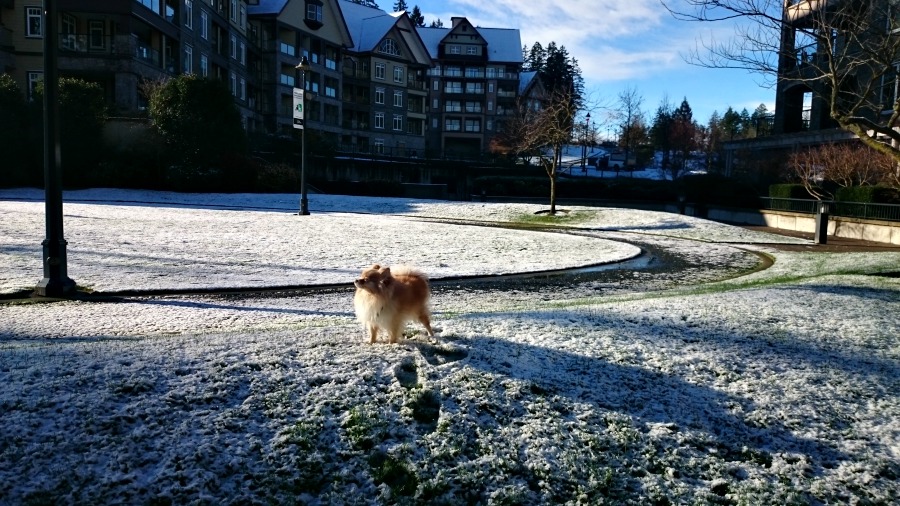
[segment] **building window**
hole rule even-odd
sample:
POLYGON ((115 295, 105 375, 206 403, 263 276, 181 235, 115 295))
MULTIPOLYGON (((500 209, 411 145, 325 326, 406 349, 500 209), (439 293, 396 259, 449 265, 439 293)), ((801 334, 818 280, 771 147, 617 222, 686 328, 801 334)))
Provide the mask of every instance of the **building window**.
POLYGON ((200 75, 203 77, 208 77, 209 70, 208 57, 206 54, 201 53, 200 58, 200 75))
POLYGON ((494 87, 494 83, 489 83, 488 86, 488 91, 489 93, 493 93, 495 88, 494 87))
POLYGON ((239 52, 240 62, 242 65, 246 65, 246 46, 244 42, 245 41, 240 41, 239 44, 239 52))
POLYGON ((474 83, 469 81, 466 85, 466 93, 475 94, 480 94, 484 93, 483 83, 478 82, 474 83))
POLYGON ((73 16, 66 14, 62 14, 61 18, 62 24, 62 31, 60 41, 60 46, 64 49, 75 51, 77 49, 76 32, 76 20, 73 16))
POLYGON ((336 89, 338 85, 338 81, 336 79, 329 77, 325 77, 325 97, 336 98, 336 89))
POLYGON ((434 79, 433 82, 433 91, 439 91, 440 87, 440 82, 438 79, 434 79))
POLYGON ((43 32, 42 15, 41 8, 37 7, 25 7, 26 21, 26 36, 35 38, 43 36, 43 32))
POLYGON ((466 101, 466 113, 482 113, 482 106, 480 102, 466 101))
POLYGON ((89 23, 89 45, 91 49, 106 49, 105 22, 101 20, 91 20, 89 23))
POLYGON ((491 113, 494 109, 493 101, 488 101, 487 104, 487 110, 491 113))
POLYGON ((462 82, 450 81, 450 82, 445 83, 444 93, 462 93, 462 82))
POLYGON ((184 12, 185 18, 184 22, 186 27, 189 29, 193 29, 193 17, 192 0, 184 0, 185 7, 184 12))
POLYGON ((378 154, 384 154, 384 140, 382 139, 375 139, 373 143, 374 145, 374 152, 378 154))
POLYGON ((375 114, 375 125, 374 125, 376 129, 384 129, 385 125, 385 116, 383 112, 378 112, 376 113, 375 114))
POLYGON ((467 67, 465 70, 465 76, 468 78, 484 78, 485 74, 484 72, 484 68, 478 67, 467 67))
POLYGON ((461 120, 458 118, 447 118, 445 121, 445 131, 452 132, 457 132, 461 131, 461 120))
POLYGON ((240 99, 242 100, 246 100, 247 94, 247 87, 245 78, 241 77, 240 80, 240 99))
POLYGON ((436 118, 432 118, 432 127, 433 129, 437 129, 438 127, 438 119, 436 118))
POLYGON ((398 131, 402 131, 402 124, 403 116, 401 115, 394 115, 393 118, 393 130, 398 131))
POLYGON ((184 50, 183 70, 184 74, 193 74, 193 48, 189 45, 185 45, 184 50))
POLYGON ((237 39, 235 34, 231 34, 230 37, 229 49, 230 53, 230 57, 233 59, 237 59, 237 39))
POLYGON ((42 81, 43 77, 43 72, 39 71, 31 71, 27 73, 27 99, 32 102, 35 98, 35 95, 37 84, 42 81))
POLYGON ((469 55, 478 55, 478 47, 476 46, 467 46, 466 50, 466 54, 469 55))
POLYGON ((477 132, 481 132, 481 124, 480 120, 476 119, 466 119, 465 124, 465 131, 470 133, 477 132))
POLYGON ((396 107, 403 107, 403 92, 395 89, 393 99, 393 105, 396 107))
POLYGON ((457 66, 448 66, 445 70, 445 77, 462 77, 462 68, 457 66))
POLYGON ((236 74, 232 71, 230 74, 230 88, 233 96, 237 96, 237 78, 236 74))
POLYGON ((433 103, 432 107, 434 110, 438 110, 439 106, 439 102, 437 98, 435 98, 434 100, 433 98, 433 103))
POLYGON ((208 14, 205 10, 201 9, 200 16, 200 34, 203 39, 208 41, 209 36, 209 32, 208 28, 209 22, 208 14))
POLYGON ((380 87, 375 89, 375 103, 381 105, 385 104, 385 88, 380 88, 380 87))
POLYGON ((321 3, 315 2, 307 2, 307 9, 306 20, 317 23, 321 24, 323 21, 323 7, 321 3))
POLYGON ((491 120, 487 120, 486 124, 486 128, 488 131, 492 131, 493 129, 493 121, 491 120))
POLYGON ((448 100, 445 104, 445 112, 461 112, 462 110, 461 102, 457 100, 448 100))
POLYGON ((394 40, 389 38, 385 38, 382 42, 379 48, 379 52, 390 55, 395 56, 400 56, 400 53, 394 40))
POLYGON ((238 6, 238 1, 236 0, 230 0, 230 17, 231 21, 237 21, 238 11, 237 4, 238 6))
POLYGON ((399 83, 403 83, 404 81, 404 68, 400 66, 395 66, 393 70, 394 80, 394 82, 399 83))
POLYGON ((244 29, 246 26, 246 8, 244 4, 241 4, 239 8, 240 9, 239 16, 239 24, 240 28, 244 29))
POLYGON ((449 53, 455 55, 461 54, 460 53, 460 46, 456 45, 451 45, 449 48, 449 53))
POLYGON ((385 78, 386 67, 385 63, 376 63, 375 68, 375 79, 384 80, 385 78))

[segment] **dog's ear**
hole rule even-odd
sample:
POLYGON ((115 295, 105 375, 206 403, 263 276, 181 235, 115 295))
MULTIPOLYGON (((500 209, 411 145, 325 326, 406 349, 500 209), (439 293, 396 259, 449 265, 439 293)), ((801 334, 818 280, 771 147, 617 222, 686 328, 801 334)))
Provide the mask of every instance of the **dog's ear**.
POLYGON ((371 269, 376 270, 380 270, 381 268, 379 264, 373 264, 371 268, 371 269))
POLYGON ((384 286, 388 286, 392 283, 394 279, 391 274, 389 267, 384 267, 380 272, 381 279, 380 283, 384 286))

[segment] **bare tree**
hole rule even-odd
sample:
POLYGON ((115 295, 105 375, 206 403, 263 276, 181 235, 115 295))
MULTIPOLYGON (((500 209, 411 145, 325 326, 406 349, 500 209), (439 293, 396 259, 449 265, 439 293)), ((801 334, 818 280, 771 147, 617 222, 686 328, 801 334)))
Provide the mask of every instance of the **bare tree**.
POLYGON ((519 156, 535 156, 549 178, 550 184, 550 215, 556 215, 556 186, 559 163, 564 146, 570 141, 575 125, 575 121, 578 109, 571 90, 560 87, 553 91, 547 92, 540 104, 520 104, 517 113, 511 118, 504 122, 503 129, 492 141, 491 148, 493 152, 519 156))
POLYGON ((617 115, 618 119, 618 126, 621 132, 621 136, 619 144, 624 148, 625 154, 625 166, 628 167, 628 161, 631 157, 631 152, 636 148, 639 143, 644 141, 648 134, 644 119, 644 114, 641 108, 643 102, 643 98, 634 87, 629 87, 622 91, 618 96, 619 100, 617 115))
POLYGON ((890 179, 894 173, 892 157, 864 145, 848 143, 839 143, 795 151, 788 158, 789 173, 804 186, 809 194, 820 200, 833 200, 835 196, 828 187, 847 187, 872 185, 890 179))
POLYGON ((677 19, 704 22, 736 22, 736 35, 730 42, 700 41, 696 49, 688 58, 691 62, 705 67, 747 69, 768 76, 770 84, 782 80, 805 84, 817 100, 823 100, 832 119, 843 129, 856 135, 867 145, 900 161, 900 102, 897 90, 897 73, 895 67, 900 57, 900 20, 893 14, 897 8, 888 1, 815 0, 685 0, 676 4, 675 0, 660 0, 677 19))

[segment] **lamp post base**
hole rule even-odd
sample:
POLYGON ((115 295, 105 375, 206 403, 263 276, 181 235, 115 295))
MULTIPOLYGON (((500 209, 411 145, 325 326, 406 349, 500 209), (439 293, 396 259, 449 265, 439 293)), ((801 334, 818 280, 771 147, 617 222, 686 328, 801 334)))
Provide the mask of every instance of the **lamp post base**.
POLYGON ((304 198, 301 198, 300 203, 300 210, 298 214, 299 215, 309 215, 308 203, 308 199, 304 198))

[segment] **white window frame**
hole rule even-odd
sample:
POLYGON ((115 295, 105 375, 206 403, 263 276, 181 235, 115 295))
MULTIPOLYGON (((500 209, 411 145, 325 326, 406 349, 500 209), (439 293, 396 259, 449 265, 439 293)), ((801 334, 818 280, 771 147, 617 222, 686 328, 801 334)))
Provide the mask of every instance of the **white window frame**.
POLYGON ((322 5, 310 2, 308 4, 307 2, 306 17, 307 20, 314 21, 319 23, 323 23, 323 10, 322 5))
POLYGON ((375 79, 381 80, 385 79, 386 68, 386 64, 382 62, 375 63, 375 79))
POLYGON ((43 38, 43 15, 41 7, 37 7, 25 6, 25 22, 26 38, 43 38))
POLYGON ((230 40, 229 49, 231 58, 237 60, 237 38, 236 34, 230 34, 230 40))
POLYGON ((209 15, 205 9, 201 9, 200 16, 200 35, 202 39, 207 40, 209 39, 209 15))
POLYGON ((193 9, 192 0, 184 0, 184 11, 185 19, 184 23, 186 28, 193 31, 193 9))
POLYGON ((379 154, 384 154, 384 139, 374 139, 373 146, 373 152, 379 154))
POLYGON ((185 44, 184 49, 183 74, 193 74, 193 48, 190 44, 185 44))
POLYGON ((236 0, 230 0, 230 17, 231 21, 237 21, 238 7, 237 9, 238 1, 236 0))
POLYGON ((403 123, 403 116, 401 115, 393 115, 393 130, 396 131, 402 131, 403 123))
POLYGON ((246 100, 247 94, 247 87, 246 80, 244 77, 240 77, 239 81, 240 83, 240 99, 242 100, 246 100))
POLYGON ((383 130, 385 128, 384 123, 385 125, 385 116, 383 112, 377 112, 376 111, 375 116, 374 128, 383 130))
POLYGON ((385 102, 385 88, 381 87, 376 87, 375 92, 375 104, 379 105, 383 105, 385 102))
POLYGON ((208 77, 209 73, 209 60, 207 55, 201 52, 200 59, 200 73, 201 77, 208 77))
POLYGON ((404 83, 404 67, 400 66, 394 66, 393 71, 393 79, 395 83, 404 83))
POLYGON ((246 65, 246 60, 247 50, 246 45, 243 40, 239 40, 239 60, 241 65, 246 65))
POLYGON ((237 77, 235 72, 231 70, 230 75, 230 83, 231 91, 233 96, 237 96, 237 77))
POLYGON ((35 97, 35 91, 37 84, 43 80, 44 76, 43 71, 26 71, 27 91, 26 89, 28 102, 34 101, 35 97))
POLYGON ((466 49, 466 54, 471 56, 472 55, 477 55, 478 53, 477 48, 478 50, 477 46, 472 45, 468 45, 466 49))
POLYGON ((395 90, 393 94, 393 105, 396 107, 403 107, 403 92, 399 90, 395 90))

